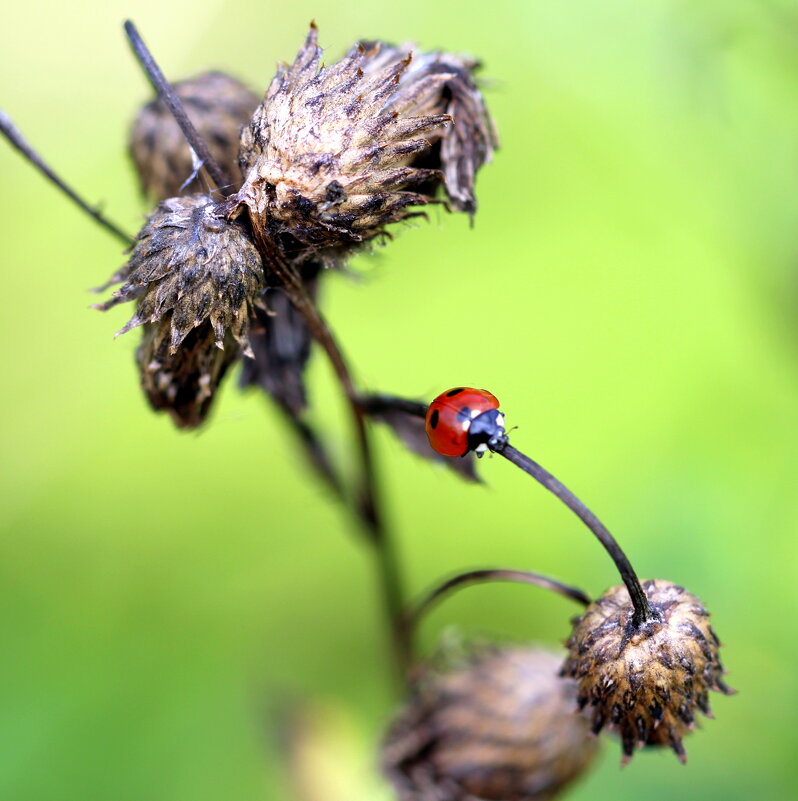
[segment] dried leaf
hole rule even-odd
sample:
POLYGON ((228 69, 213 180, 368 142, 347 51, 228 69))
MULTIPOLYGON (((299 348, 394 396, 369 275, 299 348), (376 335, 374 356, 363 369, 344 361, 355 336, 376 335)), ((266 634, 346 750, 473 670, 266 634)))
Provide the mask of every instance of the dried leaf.
MULTIPOLYGON (((304 374, 310 351, 312 337, 303 317, 293 306, 283 291, 277 288, 268 290, 259 306, 255 309, 250 328, 250 341, 253 358, 244 360, 241 381, 243 387, 257 385, 284 407, 297 416, 306 409, 307 401, 304 374)), ((317 281, 313 279, 304 283, 308 292, 315 300, 317 281)))
POLYGON ((450 457, 439 454, 430 446, 425 427, 426 404, 411 400, 382 395, 372 395, 362 398, 362 407, 371 419, 384 423, 390 427, 396 435, 410 451, 430 461, 445 465, 466 480, 481 484, 481 480, 476 471, 476 459, 471 451, 463 457, 450 457))

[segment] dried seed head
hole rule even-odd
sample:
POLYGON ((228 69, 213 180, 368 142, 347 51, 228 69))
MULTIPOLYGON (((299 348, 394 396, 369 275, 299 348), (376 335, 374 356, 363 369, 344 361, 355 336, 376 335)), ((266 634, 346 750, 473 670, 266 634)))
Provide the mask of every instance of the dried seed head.
POLYGON ((273 227, 271 234, 288 234, 305 246, 320 248, 350 246, 384 232, 385 225, 412 216, 412 207, 433 202, 436 188, 444 183, 454 206, 473 211, 473 178, 478 167, 489 159, 496 140, 483 101, 469 73, 475 62, 455 56, 432 54, 415 59, 408 51, 390 47, 356 45, 341 61, 323 68, 316 31, 313 27, 292 66, 280 68, 241 140, 241 168, 246 180, 236 199, 257 215, 266 215, 273 227))
MULTIPOLYGON (((204 73, 192 78, 173 84, 173 88, 198 132, 205 141, 211 154, 230 178, 240 184, 241 177, 238 165, 239 142, 242 128, 248 123, 258 103, 258 97, 238 80, 224 73, 215 71, 204 73)), ((191 150, 172 115, 162 100, 156 99, 141 108, 131 126, 129 148, 138 173, 142 192, 161 201, 184 193, 183 186, 195 172, 191 150)))
POLYGON ((697 709, 710 716, 708 691, 731 692, 722 680, 723 670, 718 653, 719 641, 708 621, 708 614, 698 598, 677 585, 660 580, 650 580, 641 583, 656 618, 636 627, 632 621, 633 609, 627 589, 623 585, 609 589, 576 620, 568 644, 569 654, 562 673, 579 681, 579 706, 592 705, 592 731, 597 734, 605 725, 617 730, 621 738, 625 762, 632 757, 635 748, 647 745, 669 745, 683 762, 686 758, 681 738, 692 728, 697 709))
POLYGON ((197 425, 204 417, 213 394, 228 365, 243 352, 249 353, 248 328, 253 306, 263 288, 264 274, 260 257, 243 228, 218 216, 214 202, 206 195, 169 199, 159 204, 137 237, 129 262, 111 279, 110 284, 125 282, 100 309, 106 310, 122 302, 138 300, 135 314, 117 335, 124 333, 139 325, 147 325, 144 341, 138 355, 144 387, 155 408, 172 408, 178 423, 187 426, 197 425), (179 410, 188 406, 197 407, 189 415, 179 410), (187 400, 193 393, 196 397, 192 403, 187 400), (224 357, 212 351, 224 350, 224 357))
POLYGON ((472 654, 465 665, 442 671, 429 669, 416 683, 411 701, 391 727, 383 751, 383 766, 403 801, 538 801, 552 797, 586 770, 596 752, 597 741, 589 736, 588 722, 575 711, 576 684, 558 676, 559 657, 545 651, 520 647, 488 650, 472 654))

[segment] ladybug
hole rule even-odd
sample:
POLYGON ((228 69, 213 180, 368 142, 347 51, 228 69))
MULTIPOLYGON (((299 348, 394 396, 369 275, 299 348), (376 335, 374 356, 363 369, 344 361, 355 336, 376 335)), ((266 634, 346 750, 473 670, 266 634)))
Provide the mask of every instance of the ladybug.
POLYGON ((486 390, 464 387, 457 387, 440 394, 430 403, 426 416, 426 431, 430 444, 435 451, 446 456, 464 456, 472 449, 480 458, 488 449, 499 450, 507 441, 504 425, 504 415, 498 410, 499 402, 495 396, 486 390))

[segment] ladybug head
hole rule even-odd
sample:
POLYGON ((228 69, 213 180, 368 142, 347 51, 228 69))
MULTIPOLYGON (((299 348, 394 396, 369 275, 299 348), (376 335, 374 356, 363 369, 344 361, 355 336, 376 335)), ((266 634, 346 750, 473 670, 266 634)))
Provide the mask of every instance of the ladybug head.
POLYGON ((474 451, 479 458, 488 450, 499 451, 507 444, 508 438, 504 426, 504 415, 497 409, 490 409, 473 418, 468 429, 468 449, 474 451))

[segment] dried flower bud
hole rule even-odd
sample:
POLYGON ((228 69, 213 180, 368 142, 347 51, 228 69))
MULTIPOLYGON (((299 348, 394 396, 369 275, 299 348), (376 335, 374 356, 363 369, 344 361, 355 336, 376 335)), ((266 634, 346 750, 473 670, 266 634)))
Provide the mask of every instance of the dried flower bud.
POLYGON ((589 736, 588 722, 575 711, 576 686, 572 681, 558 677, 559 657, 545 651, 518 647, 486 650, 470 655, 465 665, 447 670, 427 670, 416 683, 411 701, 391 727, 383 751, 383 766, 403 801, 537 801, 551 798, 585 771, 596 753, 597 741, 589 736))
POLYGON ((569 655, 563 667, 563 674, 579 681, 579 707, 593 706, 592 729, 596 734, 607 724, 620 733, 625 762, 632 757, 635 748, 647 745, 669 745, 683 762, 686 758, 681 737, 693 728, 696 709, 709 716, 708 691, 731 693, 721 678, 724 672, 718 656, 719 641, 708 622, 708 614, 697 597, 678 586, 662 580, 647 580, 642 586, 657 619, 635 626, 632 621, 633 609, 627 589, 623 585, 609 589, 577 619, 568 643, 569 655))
POLYGON ((475 63, 458 57, 435 54, 415 60, 410 53, 391 47, 356 45, 341 61, 323 68, 316 30, 312 28, 292 67, 281 67, 241 139, 241 168, 246 180, 236 200, 247 205, 253 216, 268 218, 273 234, 289 235, 303 245, 318 248, 350 246, 383 233, 386 225, 413 215, 412 207, 434 202, 433 194, 444 179, 454 206, 473 210, 473 177, 476 169, 490 157, 495 141, 489 118, 469 71, 475 63), (452 114, 460 125, 456 134, 452 132, 452 114), (442 141, 437 153, 432 148, 442 141))
POLYGON ((169 199, 159 204, 137 237, 129 262, 112 278, 110 283, 125 282, 100 309, 106 310, 122 302, 138 300, 137 311, 117 335, 122 334, 139 325, 147 325, 144 341, 138 353, 143 385, 154 408, 169 408, 180 426, 196 426, 203 420, 214 392, 226 369, 243 352, 249 353, 248 328, 253 306, 263 287, 264 275, 260 256, 242 227, 217 215, 215 203, 208 196, 195 196, 169 199))
MULTIPOLYGON (((205 140, 210 152, 228 176, 238 184, 241 179, 238 163, 239 142, 242 128, 248 123, 258 103, 258 97, 238 80, 224 73, 215 71, 200 74, 195 77, 173 84, 173 88, 201 137, 205 140)), ((184 194, 183 187, 195 172, 191 150, 168 108, 160 98, 141 107, 131 127, 129 149, 138 173, 142 192, 161 200, 184 194)))

